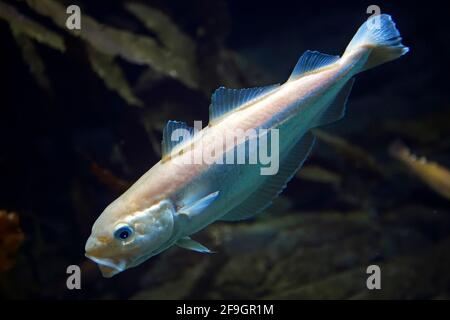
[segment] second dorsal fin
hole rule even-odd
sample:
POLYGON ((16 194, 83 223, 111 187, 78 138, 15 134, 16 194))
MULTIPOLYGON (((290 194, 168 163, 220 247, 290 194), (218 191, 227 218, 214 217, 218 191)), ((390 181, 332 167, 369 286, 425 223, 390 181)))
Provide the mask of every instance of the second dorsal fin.
POLYGON ((162 157, 168 155, 174 147, 181 143, 185 142, 191 139, 194 134, 194 128, 190 127, 184 122, 173 121, 169 120, 163 130, 162 147, 162 157))
POLYGON ((209 120, 211 124, 219 118, 231 111, 240 108, 240 107, 255 101, 272 92, 280 85, 278 84, 268 86, 252 88, 240 89, 229 89, 224 87, 220 87, 216 90, 212 96, 211 101, 210 110, 209 108, 210 115, 209 120))
POLYGON ((299 59, 288 81, 296 80, 297 79, 304 74, 334 63, 341 58, 338 56, 331 55, 320 53, 321 52, 307 50, 299 59))

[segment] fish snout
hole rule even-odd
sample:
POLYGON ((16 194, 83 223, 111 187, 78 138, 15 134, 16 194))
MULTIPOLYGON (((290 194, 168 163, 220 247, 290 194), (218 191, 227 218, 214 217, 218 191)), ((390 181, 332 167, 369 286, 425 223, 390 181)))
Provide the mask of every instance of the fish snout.
POLYGON ((117 262, 107 258, 100 258, 93 256, 90 255, 86 253, 85 256, 97 264, 101 272, 104 277, 109 278, 125 270, 126 268, 126 262, 121 260, 117 262))
POLYGON ((101 246, 101 242, 99 241, 95 238, 91 236, 92 237, 89 237, 86 243, 85 248, 86 255, 96 255, 99 250, 100 250, 101 246))
POLYGON ((116 268, 112 268, 108 266, 102 265, 99 264, 98 266, 101 272, 103 277, 108 278, 110 278, 119 273, 123 271, 116 268))
POLYGON ((109 278, 125 270, 126 268, 126 260, 121 260, 114 259, 104 256, 105 246, 107 243, 104 239, 90 236, 87 241, 85 247, 85 256, 97 264, 103 276, 109 278))

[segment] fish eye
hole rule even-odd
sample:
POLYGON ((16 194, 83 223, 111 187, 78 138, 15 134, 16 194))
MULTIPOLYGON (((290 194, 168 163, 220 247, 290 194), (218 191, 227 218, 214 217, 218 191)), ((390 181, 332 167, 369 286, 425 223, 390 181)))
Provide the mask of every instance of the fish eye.
POLYGON ((123 226, 119 226, 114 233, 114 237, 119 240, 123 241, 131 237, 133 233, 133 229, 130 226, 126 225, 121 225, 123 226))

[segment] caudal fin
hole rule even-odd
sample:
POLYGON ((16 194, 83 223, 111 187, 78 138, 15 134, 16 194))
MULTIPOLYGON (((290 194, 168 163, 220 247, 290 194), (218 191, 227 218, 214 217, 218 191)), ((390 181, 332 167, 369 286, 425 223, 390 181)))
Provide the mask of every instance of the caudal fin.
POLYGON ((367 61, 360 71, 363 71, 392 60, 396 59, 405 54, 410 50, 401 43, 402 39, 390 15, 384 14, 379 15, 371 16, 359 29, 347 47, 344 53, 344 56, 350 54, 356 50, 363 48, 371 50, 367 61))

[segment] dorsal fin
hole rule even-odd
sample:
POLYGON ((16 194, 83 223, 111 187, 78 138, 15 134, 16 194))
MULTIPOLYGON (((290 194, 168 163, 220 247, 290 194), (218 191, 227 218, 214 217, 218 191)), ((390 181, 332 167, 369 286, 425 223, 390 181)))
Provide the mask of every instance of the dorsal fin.
POLYGON ((273 85, 262 87, 251 88, 241 89, 229 89, 224 87, 220 87, 216 90, 212 96, 211 101, 210 110, 209 108, 210 115, 209 120, 211 124, 219 118, 231 111, 239 108, 243 106, 251 103, 274 91, 280 85, 278 84, 273 85))
POLYGON ((307 50, 299 59, 288 81, 296 80, 297 79, 304 74, 334 63, 341 58, 338 56, 331 55, 320 53, 321 52, 307 50))
POLYGON ((162 157, 168 155, 174 147, 183 142, 185 142, 191 139, 194 133, 194 128, 190 127, 184 122, 172 121, 168 121, 163 131, 162 146, 162 157))

